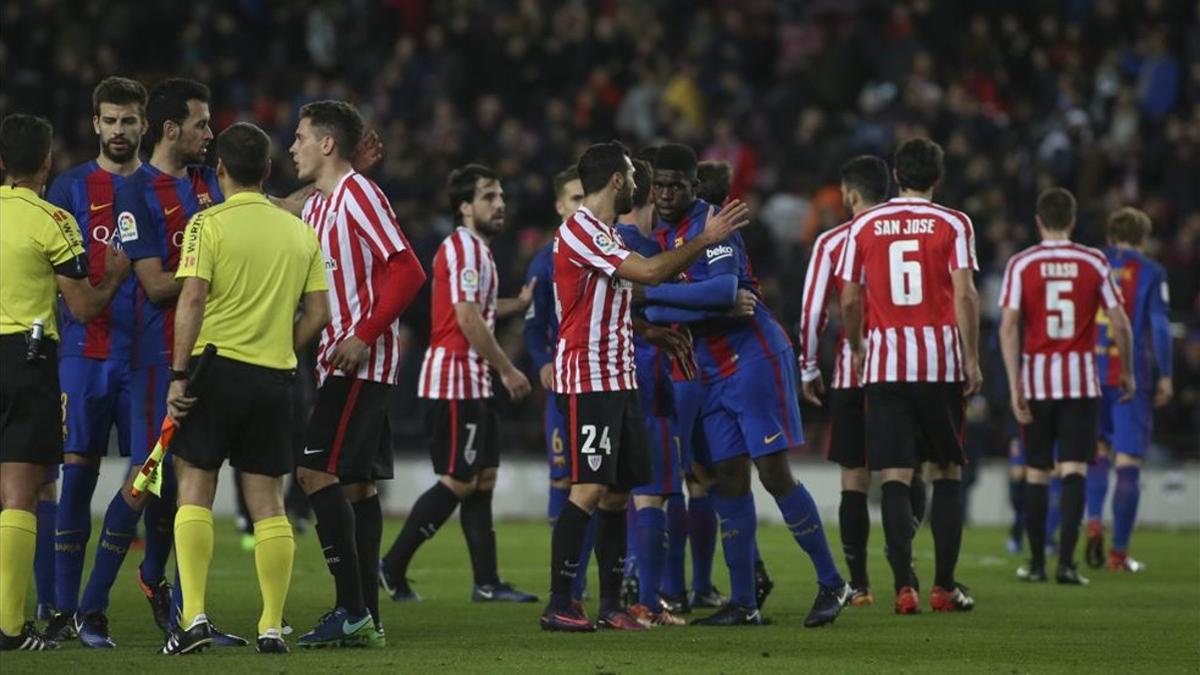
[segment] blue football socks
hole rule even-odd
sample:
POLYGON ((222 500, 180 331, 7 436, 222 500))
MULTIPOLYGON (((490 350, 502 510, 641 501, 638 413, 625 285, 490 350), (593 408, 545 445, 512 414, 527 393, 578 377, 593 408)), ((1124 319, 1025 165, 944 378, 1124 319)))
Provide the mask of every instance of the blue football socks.
POLYGON ((649 507, 636 510, 637 563, 636 568, 639 586, 639 603, 648 607, 653 611, 659 608, 658 590, 661 584, 666 558, 666 514, 661 508, 649 507))
POLYGON ((1112 546, 1114 550, 1125 552, 1128 548, 1130 539, 1134 525, 1140 496, 1140 467, 1130 465, 1117 468, 1117 479, 1113 497, 1113 539, 1112 546))
POLYGON ((709 594, 712 590, 712 570, 716 541, 718 521, 709 496, 689 498, 687 506, 687 534, 691 552, 692 564, 692 591, 698 595, 709 594))
POLYGON ((731 602, 742 607, 753 609, 757 608, 754 577, 754 553, 757 527, 755 505, 751 493, 740 497, 730 498, 711 496, 712 503, 720 522, 722 546, 726 563, 729 569, 731 589, 731 602))
POLYGON ((119 492, 113 498, 106 512, 97 546, 94 565, 84 592, 80 607, 84 614, 108 609, 109 593, 131 544, 136 536, 137 526, 141 513, 126 502, 123 494, 119 492))
POLYGON ((799 545, 808 555, 814 565, 819 583, 827 587, 839 588, 845 583, 837 569, 815 503, 807 489, 801 484, 797 484, 790 494, 776 501, 788 528, 799 545))
POLYGON ((78 609, 80 589, 87 545, 91 530, 90 504, 98 478, 98 470, 82 464, 64 464, 62 470, 62 482, 58 512, 56 517, 54 542, 55 558, 55 608, 62 612, 73 612, 78 609))

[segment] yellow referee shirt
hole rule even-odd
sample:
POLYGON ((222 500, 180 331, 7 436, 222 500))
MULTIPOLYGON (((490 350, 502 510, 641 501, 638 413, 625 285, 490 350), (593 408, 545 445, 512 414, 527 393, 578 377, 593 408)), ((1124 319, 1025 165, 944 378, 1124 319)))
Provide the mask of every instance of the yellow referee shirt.
POLYGON ((299 219, 271 204, 261 193, 242 192, 230 196, 223 203, 197 213, 187 225, 176 278, 199 277, 210 283, 201 329, 192 354, 199 355, 207 343, 216 344, 222 357, 273 369, 293 369, 297 362, 293 349, 293 323, 297 305, 304 293, 328 290, 323 258, 314 230, 299 219))
POLYGON ((29 330, 36 319, 42 319, 45 327, 44 335, 57 341, 56 307, 57 289, 56 274, 78 279, 88 277, 88 264, 80 229, 72 215, 44 200, 29 188, 4 186, 0 190, 0 335, 22 333, 29 330))

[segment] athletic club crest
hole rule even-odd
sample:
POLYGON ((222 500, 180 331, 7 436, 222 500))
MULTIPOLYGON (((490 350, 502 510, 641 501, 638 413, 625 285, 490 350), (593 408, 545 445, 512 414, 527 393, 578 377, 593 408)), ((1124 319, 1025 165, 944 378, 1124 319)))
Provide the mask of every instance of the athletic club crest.
POLYGON ((473 449, 468 449, 464 451, 464 459, 468 465, 473 465, 475 461, 477 454, 477 450, 473 449))
POLYGON ((597 471, 600 467, 603 459, 602 456, 596 455, 591 455, 587 458, 588 460, 588 464, 592 471, 597 471))

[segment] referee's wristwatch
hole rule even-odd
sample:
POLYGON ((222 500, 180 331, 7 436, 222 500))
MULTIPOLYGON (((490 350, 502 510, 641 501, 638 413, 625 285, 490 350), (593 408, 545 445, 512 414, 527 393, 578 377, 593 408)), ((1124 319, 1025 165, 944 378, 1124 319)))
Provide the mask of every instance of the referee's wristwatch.
POLYGON ((172 368, 170 371, 170 378, 171 382, 178 381, 188 380, 190 375, 188 370, 176 370, 172 368))

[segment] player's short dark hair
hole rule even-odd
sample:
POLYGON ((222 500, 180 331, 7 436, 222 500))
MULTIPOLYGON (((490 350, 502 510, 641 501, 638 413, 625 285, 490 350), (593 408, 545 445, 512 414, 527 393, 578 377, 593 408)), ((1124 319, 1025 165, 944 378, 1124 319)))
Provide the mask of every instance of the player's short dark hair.
POLYGON ((217 155, 226 172, 235 183, 242 186, 256 186, 266 179, 270 166, 271 141, 267 134, 257 126, 244 122, 239 122, 228 127, 216 137, 216 149, 217 155))
POLYGON ((1128 206, 1115 211, 1108 217, 1106 231, 1109 240, 1116 243, 1124 243, 1136 246, 1141 246, 1152 231, 1152 222, 1150 216, 1140 209, 1128 206))
POLYGON ((312 127, 320 127, 325 134, 334 137, 339 157, 348 160, 353 157, 364 133, 364 122, 358 110, 348 102, 333 100, 312 101, 300 108, 299 119, 309 119, 312 127))
POLYGON ((930 190, 942 178, 944 163, 943 150, 938 144, 927 138, 916 138, 904 142, 896 151, 894 161, 896 180, 901 188, 922 191, 930 190))
POLYGON ((1059 231, 1068 229, 1075 220, 1076 210, 1076 201, 1073 195, 1066 189, 1059 187, 1052 187, 1043 191, 1038 197, 1036 205, 1036 213, 1041 220, 1042 225, 1046 230, 1059 231))
POLYGON ((634 169, 634 179, 635 187, 632 198, 634 208, 639 208, 644 206, 648 203, 653 181, 653 170, 650 162, 643 159, 634 158, 632 162, 634 169))
POLYGON ((604 143, 593 144, 586 149, 578 161, 577 170, 585 195, 597 193, 607 185, 613 174, 618 173, 625 174, 629 153, 628 148, 616 140, 604 143))
POLYGON ((163 126, 168 120, 182 125, 189 115, 188 102, 194 100, 207 104, 210 100, 210 90, 204 84, 185 78, 169 78, 154 85, 149 92, 145 109, 148 127, 148 134, 151 148, 163 139, 163 126))
POLYGON ((450 171, 447 181, 447 192, 455 224, 461 223, 461 214, 459 208, 462 203, 471 203, 474 199, 476 184, 480 179, 489 180, 498 180, 498 176, 492 169, 477 163, 471 163, 450 171))
POLYGON ((561 199, 565 193, 566 185, 571 182, 579 179, 578 170, 576 166, 571 166, 561 171, 554 176, 552 183, 555 196, 556 199, 561 199))
POLYGON ((848 188, 857 190, 864 200, 873 203, 883 202, 888 193, 889 183, 888 167, 884 161, 878 157, 867 155, 860 155, 849 160, 842 165, 840 171, 841 182, 848 188))
POLYGON ((94 89, 92 95, 93 115, 99 115, 99 105, 106 103, 120 105, 136 104, 139 108, 139 112, 144 115, 148 98, 148 94, 144 86, 138 81, 118 76, 110 76, 98 83, 94 89))
POLYGON ((696 193, 699 198, 711 204, 720 205, 724 203, 730 192, 732 183, 733 171, 732 167, 728 162, 714 160, 702 161, 697 165, 696 174, 698 185, 696 193))
POLYGON ((659 147, 660 146, 646 146, 634 153, 634 159, 641 159, 650 162, 653 168, 654 163, 659 147))
POLYGON ((669 143, 659 146, 653 160, 653 169, 658 170, 664 170, 679 171, 690 177, 695 177, 698 163, 695 151, 689 146, 676 143, 669 143))
POLYGON ((14 113, 5 117, 0 123, 0 158, 9 177, 27 178, 35 175, 42 167, 51 149, 53 129, 50 123, 44 118, 28 114, 14 113))

